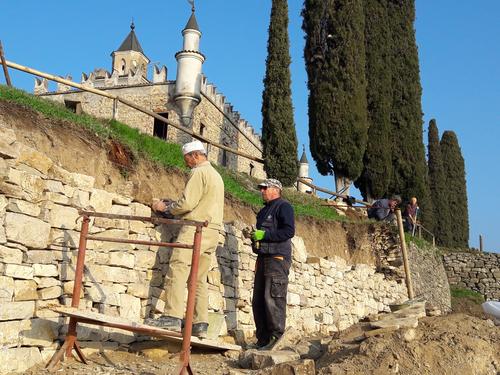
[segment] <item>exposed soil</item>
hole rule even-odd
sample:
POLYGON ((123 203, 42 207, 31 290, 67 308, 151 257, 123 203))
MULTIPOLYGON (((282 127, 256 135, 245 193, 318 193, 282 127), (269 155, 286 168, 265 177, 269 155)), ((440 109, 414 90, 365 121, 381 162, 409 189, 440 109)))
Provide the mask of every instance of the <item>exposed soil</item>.
MULTIPOLYGON (((323 353, 316 361, 316 374, 364 375, 369 374, 381 375, 392 374, 411 375, 434 374, 457 375, 500 375, 500 327, 495 327, 492 321, 483 319, 460 312, 455 312, 446 316, 420 318, 418 328, 401 330, 369 338, 361 342, 356 340, 366 329, 366 323, 359 323, 332 337, 319 338, 323 344, 323 353)), ((80 375, 97 374, 139 374, 143 375, 164 374, 174 374, 179 362, 178 354, 171 354, 179 349, 169 344, 156 342, 149 345, 141 345, 144 348, 133 353, 107 350, 90 356, 88 365, 73 360, 64 362, 56 367, 56 373, 80 375), (151 349, 143 349, 147 346, 151 349)), ((191 365, 196 374, 218 375, 259 374, 257 370, 248 370, 239 368, 236 352, 228 352, 224 354, 193 349, 191 360, 191 365)), ((41 375, 47 373, 43 366, 39 365, 26 372, 27 375, 41 375)), ((467 312, 473 308, 471 301, 465 301, 460 304, 467 312)), ((318 336, 310 340, 318 343, 318 336)))
MULTIPOLYGON (((174 168, 162 168, 143 158, 134 159, 126 147, 114 141, 105 141, 80 126, 67 121, 50 119, 30 108, 0 100, 0 116, 8 126, 13 128, 19 141, 45 154, 55 162, 69 171, 95 176, 95 187, 109 191, 133 196, 139 202, 149 205, 154 198, 177 198, 182 191, 186 180, 186 174, 174 168)), ((355 263, 375 264, 375 259, 370 248, 368 238, 369 225, 361 225, 352 223, 330 222, 310 218, 298 217, 297 222, 297 234, 302 237, 309 254, 313 256, 331 256, 336 255, 355 263)), ((224 219, 227 222, 238 220, 250 225, 255 223, 255 213, 253 208, 227 196, 225 204, 224 219)))

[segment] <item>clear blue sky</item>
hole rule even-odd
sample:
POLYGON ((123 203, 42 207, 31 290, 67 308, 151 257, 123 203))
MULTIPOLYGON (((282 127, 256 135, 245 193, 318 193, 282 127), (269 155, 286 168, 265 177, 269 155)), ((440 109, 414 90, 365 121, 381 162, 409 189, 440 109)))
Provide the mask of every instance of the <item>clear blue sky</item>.
MULTIPOLYGON (((500 252, 500 237, 497 202, 500 195, 499 183, 500 155, 497 144, 500 139, 499 117, 500 113, 500 0, 484 0, 477 2, 462 0, 417 0, 416 28, 423 90, 424 140, 429 119, 436 118, 440 133, 450 129, 457 133, 466 164, 470 225, 470 246, 478 247, 478 235, 483 233, 487 250, 500 252)), ((82 72, 88 73, 97 67, 111 68, 110 52, 117 49, 129 31, 130 20, 134 19, 139 40, 147 56, 153 61, 167 65, 169 79, 175 79, 176 64, 174 54, 182 47, 181 32, 190 14, 190 7, 186 0, 172 0, 141 5, 125 1, 44 1, 24 0, 3 2, 0 12, 0 36, 9 60, 57 75, 71 74, 78 83, 82 72)), ((234 0, 197 0, 197 20, 202 31, 201 50, 208 57, 203 67, 205 74, 244 117, 259 131, 261 127, 261 97, 266 55, 267 32, 271 0, 250 1, 234 0)), ((298 140, 308 148, 306 73, 302 56, 304 40, 300 16, 303 0, 289 0, 292 86, 298 140)), ((24 73, 10 71, 16 86, 31 92, 33 88, 33 77, 24 73)), ((319 176, 308 152, 313 177, 316 184, 333 190, 332 176, 319 176)))

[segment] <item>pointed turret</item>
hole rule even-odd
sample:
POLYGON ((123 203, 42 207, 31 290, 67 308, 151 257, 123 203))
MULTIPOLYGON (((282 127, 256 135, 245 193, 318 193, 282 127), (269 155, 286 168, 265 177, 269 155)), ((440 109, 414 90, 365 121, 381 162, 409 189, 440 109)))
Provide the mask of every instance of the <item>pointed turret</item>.
POLYGON ((113 58, 112 65, 112 70, 117 71, 120 76, 125 76, 132 72, 135 76, 138 73, 146 79, 147 73, 147 66, 150 61, 148 57, 144 53, 135 32, 135 26, 133 21, 130 26, 130 32, 121 44, 119 48, 110 54, 113 58))
MULTIPOLYGON (((299 178, 300 178, 309 182, 312 183, 312 178, 309 177, 309 165, 306 154, 305 150, 305 146, 303 144, 303 151, 302 155, 300 159, 299 174, 299 178)), ((310 193, 311 191, 310 187, 304 184, 299 182, 298 185, 298 191, 306 193, 310 193)))

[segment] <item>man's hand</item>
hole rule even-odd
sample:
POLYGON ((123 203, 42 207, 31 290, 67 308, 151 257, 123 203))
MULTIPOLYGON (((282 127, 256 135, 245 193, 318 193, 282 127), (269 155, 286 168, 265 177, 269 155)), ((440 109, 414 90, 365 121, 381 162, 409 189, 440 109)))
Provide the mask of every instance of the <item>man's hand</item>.
POLYGON ((253 231, 251 235, 253 240, 255 241, 259 241, 263 240, 265 235, 265 231, 264 230, 260 230, 256 229, 258 230, 253 231))

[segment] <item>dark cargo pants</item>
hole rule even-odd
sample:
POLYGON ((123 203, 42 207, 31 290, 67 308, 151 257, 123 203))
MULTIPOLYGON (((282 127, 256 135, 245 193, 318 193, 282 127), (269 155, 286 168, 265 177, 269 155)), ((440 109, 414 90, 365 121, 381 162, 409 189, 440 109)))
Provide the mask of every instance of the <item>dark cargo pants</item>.
POLYGON ((254 319, 256 327, 256 335, 259 345, 266 345, 269 341, 272 335, 279 338, 283 333, 285 329, 286 317, 286 299, 288 283, 288 276, 291 262, 280 256, 257 257, 252 304, 254 319))

